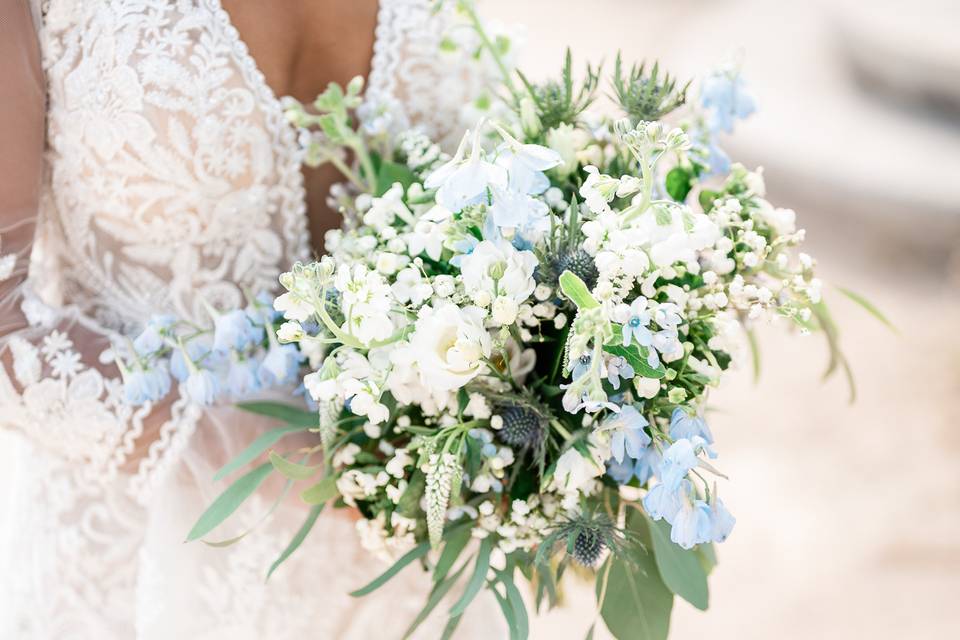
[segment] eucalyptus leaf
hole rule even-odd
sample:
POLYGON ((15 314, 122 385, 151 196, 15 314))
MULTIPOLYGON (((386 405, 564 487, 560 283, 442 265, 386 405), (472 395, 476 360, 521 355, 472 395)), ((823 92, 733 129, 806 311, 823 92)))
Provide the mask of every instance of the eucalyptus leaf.
POLYGON ((706 610, 708 606, 708 592, 707 577, 695 550, 685 550, 670 540, 670 526, 665 520, 655 521, 648 521, 649 529, 652 540, 655 559, 663 583, 674 593, 678 595, 700 610, 706 610))
POLYGON ((269 459, 274 468, 285 477, 291 480, 305 480, 313 476, 320 470, 320 466, 312 466, 304 465, 292 462, 281 456, 274 451, 270 451, 269 459))
POLYGON ((450 616, 462 615, 466 609, 479 592, 484 583, 489 565, 490 556, 493 543, 493 538, 489 536, 481 541, 474 570, 462 595, 450 610, 450 616))
POLYGON ((410 637, 415 631, 436 607, 454 585, 467 567, 464 564, 456 573, 442 581, 434 585, 432 590, 424 607, 408 628, 403 636, 404 640, 410 637))
POLYGON ((444 579, 471 539, 472 539, 470 526, 460 526, 447 532, 446 541, 433 573, 433 582, 438 582, 444 579))
POLYGON ((274 572, 302 543, 313 527, 325 504, 317 504, 311 508, 305 521, 286 548, 282 551, 279 557, 273 562, 268 571, 266 578, 268 580, 274 572))
POLYGON ((187 536, 187 541, 192 541, 201 538, 215 528, 234 512, 257 488, 273 470, 273 466, 269 463, 263 463, 239 478, 224 491, 202 514, 187 536))
POLYGON ((500 578, 505 588, 507 598, 514 613, 514 618, 516 629, 516 637, 522 640, 526 640, 529 636, 529 622, 525 604, 521 595, 514 582, 512 574, 513 570, 512 567, 505 571, 500 573, 500 578))
POLYGON ((899 333, 897 327, 872 303, 861 295, 849 289, 839 286, 834 287, 841 293, 852 301, 860 306, 895 333, 899 333))
POLYGON ((368 594, 374 591, 387 582, 409 564, 425 555, 429 552, 430 546, 429 542, 423 542, 396 561, 393 565, 382 574, 372 581, 363 587, 350 593, 352 597, 360 597, 368 594))
POLYGON ((331 475, 322 479, 318 483, 307 488, 301 492, 301 498, 306 504, 315 505, 320 505, 324 504, 338 495, 338 489, 336 484, 337 476, 331 475))
POLYGON ((242 452, 217 471, 214 477, 214 481, 221 480, 238 469, 250 463, 286 435, 304 431, 309 427, 300 425, 292 425, 274 429, 262 434, 255 440, 242 452))
MULTIPOLYGON (((628 519, 630 528, 637 536, 639 544, 632 544, 626 552, 630 555, 629 559, 610 556, 607 561, 609 574, 601 610, 601 614, 608 629, 619 640, 665 640, 668 635, 674 595, 662 582, 651 548, 652 544, 645 517, 640 512, 632 512, 628 519)), ((598 580, 597 593, 599 599, 602 585, 598 580)))
POLYGON ((319 417, 317 413, 304 410, 298 407, 282 403, 266 401, 238 403, 237 407, 245 411, 277 419, 291 426, 314 427, 319 427, 319 417))

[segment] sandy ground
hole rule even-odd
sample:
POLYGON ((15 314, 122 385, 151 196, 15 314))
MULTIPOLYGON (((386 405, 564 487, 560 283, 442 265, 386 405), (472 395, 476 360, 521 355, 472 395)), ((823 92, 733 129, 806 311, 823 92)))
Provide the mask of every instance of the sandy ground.
MULTIPOLYGON (((960 627, 960 480, 960 291, 948 262, 955 237, 917 233, 929 203, 919 197, 913 209, 872 214, 863 203, 869 192, 888 187, 886 176, 860 171, 854 191, 820 181, 811 189, 810 167, 862 165, 851 148, 836 141, 831 157, 810 157, 811 150, 768 143, 770 132, 783 129, 776 121, 783 98, 779 85, 772 107, 760 113, 734 147, 744 158, 767 166, 772 201, 796 208, 825 280, 860 291, 885 310, 900 330, 897 336, 836 292, 827 292, 856 376, 859 398, 851 406, 842 378, 820 381, 827 354, 821 338, 787 334, 780 325, 762 328, 763 375, 755 385, 748 365, 733 373, 714 396, 711 423, 719 447, 721 468, 731 477, 720 489, 739 522, 733 536, 719 548, 720 564, 711 579, 711 608, 702 613, 679 601, 673 617, 673 638, 751 639, 914 638, 956 637, 960 627)), ((503 20, 533 23, 549 9, 556 15, 565 8, 578 19, 557 19, 548 26, 528 26, 524 66, 536 75, 552 71, 566 42, 590 58, 611 57, 618 45, 634 57, 657 56, 679 60, 681 65, 704 64, 739 46, 735 39, 697 39, 709 22, 715 33, 747 33, 742 26, 724 23, 720 9, 755 19, 765 35, 752 41, 746 66, 762 79, 754 85, 762 101, 786 56, 807 54, 799 24, 816 22, 812 9, 792 23, 778 22, 770 3, 725 0, 714 3, 599 0, 590 3, 487 0, 487 13, 503 20), (717 21, 698 19, 693 31, 682 26, 689 15, 716 10, 717 21), (782 50, 773 51, 778 29, 785 35, 782 50)), ((533 639, 582 639, 593 616, 589 592, 571 587, 569 606, 536 621, 533 639)), ((796 118, 797 138, 817 136, 816 122, 796 118)), ((824 83, 819 99, 827 102, 841 90, 824 83)), ((857 103, 843 98, 850 117, 857 123, 857 103)), ((947 190, 941 192, 949 209, 960 212, 947 190)), ((956 140, 957 130, 950 129, 941 138, 956 140)))

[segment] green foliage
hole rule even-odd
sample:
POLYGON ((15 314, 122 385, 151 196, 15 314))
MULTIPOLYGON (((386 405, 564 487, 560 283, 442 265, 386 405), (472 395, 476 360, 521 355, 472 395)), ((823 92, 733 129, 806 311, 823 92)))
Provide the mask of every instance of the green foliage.
POLYGON ((274 572, 302 543, 313 527, 325 504, 317 504, 310 509, 305 521, 286 548, 282 551, 279 557, 273 562, 268 571, 266 578, 268 580, 274 572))
POLYGON ((599 83, 601 69, 587 65, 584 78, 578 89, 574 88, 571 51, 568 47, 565 56, 564 64, 560 80, 552 80, 539 84, 532 83, 521 72, 517 72, 526 88, 544 130, 548 130, 565 123, 575 124, 579 115, 591 105, 594 100, 599 83))
POLYGON ((633 122, 659 120, 683 104, 686 99, 686 92, 690 85, 690 81, 678 88, 676 79, 668 73, 660 74, 659 63, 655 63, 648 75, 645 62, 639 66, 633 65, 627 73, 623 67, 621 55, 617 54, 613 82, 613 87, 620 106, 633 122))
POLYGON ((290 426, 318 427, 318 417, 316 413, 304 410, 291 405, 275 402, 263 401, 257 402, 238 403, 236 408, 252 413, 277 419, 290 426))
POLYGON ((462 595, 450 610, 450 616, 458 616, 464 613, 466 609, 479 592, 484 583, 489 566, 490 556, 493 545, 493 538, 490 535, 481 541, 474 570, 462 595))
POLYGON ((291 480, 305 480, 313 476, 319 471, 320 467, 316 466, 309 466, 292 462, 286 459, 272 450, 269 455, 269 461, 278 472, 285 477, 291 480))
POLYGON ((665 185, 667 192, 673 200, 681 203, 685 201, 693 186, 695 176, 693 172, 681 166, 677 166, 669 171, 665 179, 665 185))
POLYGON ((629 557, 610 556, 605 564, 597 582, 596 590, 598 599, 603 596, 599 603, 601 616, 610 632, 619 640, 666 640, 668 633, 674 596, 662 581, 652 550, 652 544, 645 516, 638 511, 632 511, 628 518, 628 528, 638 536, 640 544, 630 546, 629 557))
POLYGON ((231 485, 207 508, 187 535, 187 541, 193 541, 201 538, 215 528, 234 512, 257 488, 273 470, 273 466, 268 462, 260 465, 242 476, 231 485))
POLYGON ((332 475, 324 478, 316 484, 309 487, 302 492, 300 497, 306 504, 313 505, 320 505, 324 504, 338 495, 338 491, 336 483, 336 477, 332 475))
POLYGON ((869 313, 895 333, 900 333, 895 325, 871 302, 861 295, 851 290, 837 286, 835 288, 841 293, 869 313))
POLYGON ((399 559, 389 568, 385 572, 363 587, 350 593, 352 597, 361 597, 374 591, 387 582, 408 565, 426 555, 430 549, 430 544, 424 541, 399 559))
POLYGON ((580 278, 570 271, 564 271, 559 278, 559 284, 562 291, 579 309, 590 309, 599 307, 600 305, 592 295, 586 285, 580 278))
POLYGON ((294 433, 305 431, 309 427, 301 425, 292 425, 271 430, 262 434, 242 452, 217 471, 214 477, 214 481, 218 481, 251 462, 285 436, 294 433))
POLYGON ((404 192, 412 184, 417 181, 416 175, 405 165, 397 163, 385 161, 380 161, 377 170, 377 183, 378 187, 377 192, 373 195, 381 196, 392 187, 394 183, 399 183, 403 186, 404 192))
POLYGON ((624 357, 633 368, 638 375, 647 378, 662 379, 666 374, 666 370, 661 362, 656 369, 651 367, 647 361, 648 349, 632 342, 629 347, 624 347, 622 344, 616 343, 604 345, 603 350, 613 355, 624 357))
POLYGON ((706 573, 696 550, 685 550, 670 540, 670 525, 664 520, 654 522, 647 520, 653 544, 653 549, 658 569, 663 582, 672 592, 688 601, 700 610, 706 610, 708 606, 708 589, 706 573))

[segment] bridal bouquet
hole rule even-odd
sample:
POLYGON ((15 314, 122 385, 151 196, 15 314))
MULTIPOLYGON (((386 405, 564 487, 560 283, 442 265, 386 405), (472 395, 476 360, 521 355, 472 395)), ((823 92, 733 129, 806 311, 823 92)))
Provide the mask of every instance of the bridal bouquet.
MULTIPOLYGON (((311 507, 302 528, 270 571, 301 545, 325 504, 356 509, 362 546, 394 563, 385 573, 353 595, 369 594, 414 561, 433 572, 433 589, 408 635, 453 591, 445 637, 453 634, 462 615, 481 590, 487 588, 501 607, 513 638, 527 637, 527 611, 517 581, 526 577, 536 606, 557 603, 559 580, 570 565, 595 577, 598 615, 617 638, 664 638, 675 594, 704 610, 708 603, 707 577, 715 563, 713 545, 729 536, 735 521, 718 493, 721 468, 705 413, 709 392, 752 340, 751 326, 776 317, 804 332, 823 330, 836 363, 845 367, 811 258, 796 249, 804 240, 792 213, 765 200, 763 174, 729 162, 718 137, 754 110, 753 99, 732 65, 704 78, 696 93, 655 66, 624 67, 618 58, 609 82, 619 114, 605 118, 590 110, 604 76, 592 67, 575 83, 569 53, 560 79, 538 84, 504 67, 503 102, 466 134, 452 158, 419 132, 358 127, 352 114, 362 103, 362 81, 330 86, 309 109, 290 101, 287 116, 302 129, 307 163, 335 163, 348 182, 332 194, 345 225, 327 236, 327 256, 283 274, 274 314, 255 302, 248 311, 219 314, 213 331, 181 337, 168 324, 154 327, 162 381, 171 368, 200 401, 291 380, 305 362, 302 386, 313 411, 262 402, 242 406, 288 423, 264 435, 219 474, 226 475, 268 453, 270 459, 242 476, 203 514, 189 537, 198 540, 224 520, 272 472, 306 484, 300 496, 311 507), (282 437, 309 429, 318 435, 316 447, 281 450, 282 437)), ((496 62, 503 46, 474 21, 480 48, 496 62)), ((156 396, 155 386, 130 385, 133 399, 156 396)))

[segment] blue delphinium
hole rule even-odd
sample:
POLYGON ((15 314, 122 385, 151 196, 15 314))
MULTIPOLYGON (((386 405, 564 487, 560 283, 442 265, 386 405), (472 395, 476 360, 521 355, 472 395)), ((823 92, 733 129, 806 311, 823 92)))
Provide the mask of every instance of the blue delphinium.
POLYGON ((736 119, 744 119, 756 111, 756 99, 747 87, 746 83, 740 75, 738 69, 726 68, 715 71, 703 81, 701 93, 701 103, 709 113, 709 125, 712 132, 722 131, 728 133, 732 133, 736 119))
POLYGON ((171 385, 170 375, 165 362, 159 362, 155 367, 129 371, 125 371, 123 377, 125 402, 134 405, 140 405, 146 402, 159 400, 169 392, 171 385))
POLYGON ((213 350, 225 352, 232 350, 242 350, 253 343, 258 337, 257 330, 246 311, 240 309, 236 309, 225 313, 218 314, 214 320, 213 350))
POLYGON ((212 403, 220 392, 220 383, 217 376, 214 372, 204 369, 193 367, 183 386, 184 392, 189 399, 197 404, 208 405, 212 403))
POLYGON ((258 374, 260 382, 265 388, 293 383, 296 379, 300 363, 303 359, 303 356, 294 344, 273 344, 259 365, 258 374))
POLYGON ((133 340, 133 346, 136 353, 142 356, 147 356, 161 350, 165 345, 164 334, 172 327, 176 320, 174 316, 167 314, 163 314, 155 316, 149 320, 142 332, 133 340))
POLYGON ((239 398, 256 391, 261 388, 260 380, 258 374, 260 363, 256 360, 252 358, 245 359, 233 362, 226 375, 226 389, 233 397, 239 398))
POLYGON ((634 460, 640 455, 641 451, 651 443, 651 439, 644 429, 649 423, 635 407, 628 405, 621 408, 619 413, 610 415, 599 427, 600 432, 610 432, 610 444, 612 458, 618 462, 622 462, 626 456, 634 460))
POLYGON ((710 508, 704 501, 698 499, 692 500, 685 495, 681 507, 674 516, 671 531, 671 540, 684 549, 690 549, 698 544, 710 541, 712 536, 713 526, 710 508))
POLYGON ((714 442, 712 434, 705 420, 697 413, 683 407, 676 407, 672 413, 669 430, 670 437, 675 440, 682 439, 691 439, 697 436, 701 437, 706 443, 711 444, 714 442))

